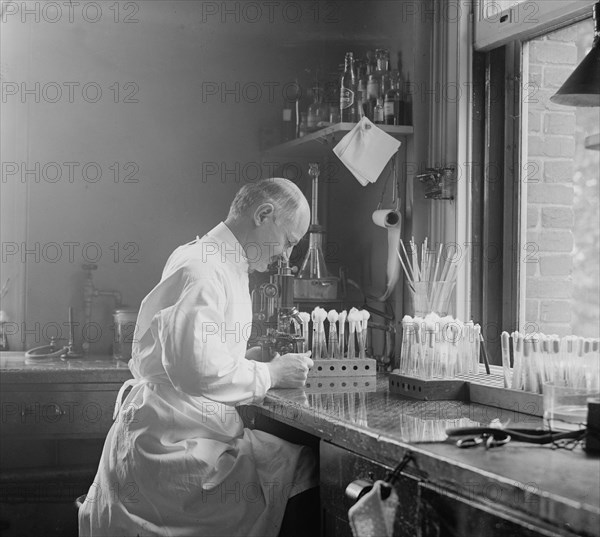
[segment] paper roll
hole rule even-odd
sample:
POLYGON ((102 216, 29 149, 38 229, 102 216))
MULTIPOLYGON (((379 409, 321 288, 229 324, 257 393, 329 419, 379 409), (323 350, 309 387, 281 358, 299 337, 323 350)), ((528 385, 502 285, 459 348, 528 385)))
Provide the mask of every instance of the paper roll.
POLYGON ((381 227, 387 228, 394 227, 400 227, 401 217, 400 212, 384 209, 376 210, 372 215, 372 219, 375 224, 381 227))
POLYGON ((372 215, 372 219, 375 224, 386 229, 388 233, 387 275, 387 283, 385 293, 377 299, 383 302, 390 296, 399 278, 400 272, 400 263, 397 251, 401 236, 401 215, 398 211, 386 210, 376 210, 372 215))

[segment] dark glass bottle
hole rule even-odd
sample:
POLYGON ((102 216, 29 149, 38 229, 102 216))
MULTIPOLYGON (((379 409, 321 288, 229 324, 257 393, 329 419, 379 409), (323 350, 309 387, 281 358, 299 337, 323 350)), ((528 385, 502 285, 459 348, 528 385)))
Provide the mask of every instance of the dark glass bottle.
POLYGON ((340 93, 340 113, 342 122, 355 122, 358 120, 357 107, 358 103, 357 88, 357 79, 354 67, 353 52, 347 52, 345 58, 344 72, 341 80, 340 93))
POLYGON ((397 124, 396 119, 396 107, 398 99, 397 78, 396 73, 393 73, 390 77, 389 87, 385 93, 384 102, 384 123, 388 125, 393 125, 397 124))

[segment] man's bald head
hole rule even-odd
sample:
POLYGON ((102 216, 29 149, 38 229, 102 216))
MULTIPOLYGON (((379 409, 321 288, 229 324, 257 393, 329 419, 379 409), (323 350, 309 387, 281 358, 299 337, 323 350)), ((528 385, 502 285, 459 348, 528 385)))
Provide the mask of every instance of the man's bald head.
POLYGON ((265 203, 271 203, 274 207, 278 217, 282 218, 286 224, 294 225, 300 216, 311 213, 307 200, 299 188, 292 182, 284 178, 268 178, 254 183, 250 183, 242 187, 236 195, 230 207, 228 220, 237 220, 243 217, 251 216, 256 208, 265 203))

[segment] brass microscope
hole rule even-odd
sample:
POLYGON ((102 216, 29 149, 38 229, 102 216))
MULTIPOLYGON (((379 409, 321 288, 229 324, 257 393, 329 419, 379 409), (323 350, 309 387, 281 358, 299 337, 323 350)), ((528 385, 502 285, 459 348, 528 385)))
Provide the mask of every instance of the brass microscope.
POLYGON ((308 350, 305 338, 301 333, 302 321, 300 313, 294 305, 294 275, 287 260, 280 258, 275 273, 270 276, 269 281, 258 286, 252 291, 252 298, 253 320, 254 325, 253 334, 257 334, 250 341, 250 346, 262 346, 262 361, 270 361, 276 354, 299 353, 308 350))

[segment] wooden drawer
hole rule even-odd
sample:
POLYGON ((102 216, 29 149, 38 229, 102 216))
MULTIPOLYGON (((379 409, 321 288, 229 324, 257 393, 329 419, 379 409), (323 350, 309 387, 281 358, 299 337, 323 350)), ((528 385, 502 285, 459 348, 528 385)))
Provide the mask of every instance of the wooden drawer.
POLYGON ((3 435, 50 437, 70 437, 85 438, 105 436, 113 422, 112 418, 116 397, 121 384, 22 384, 3 387, 0 397, 1 418, 0 423, 3 435))

